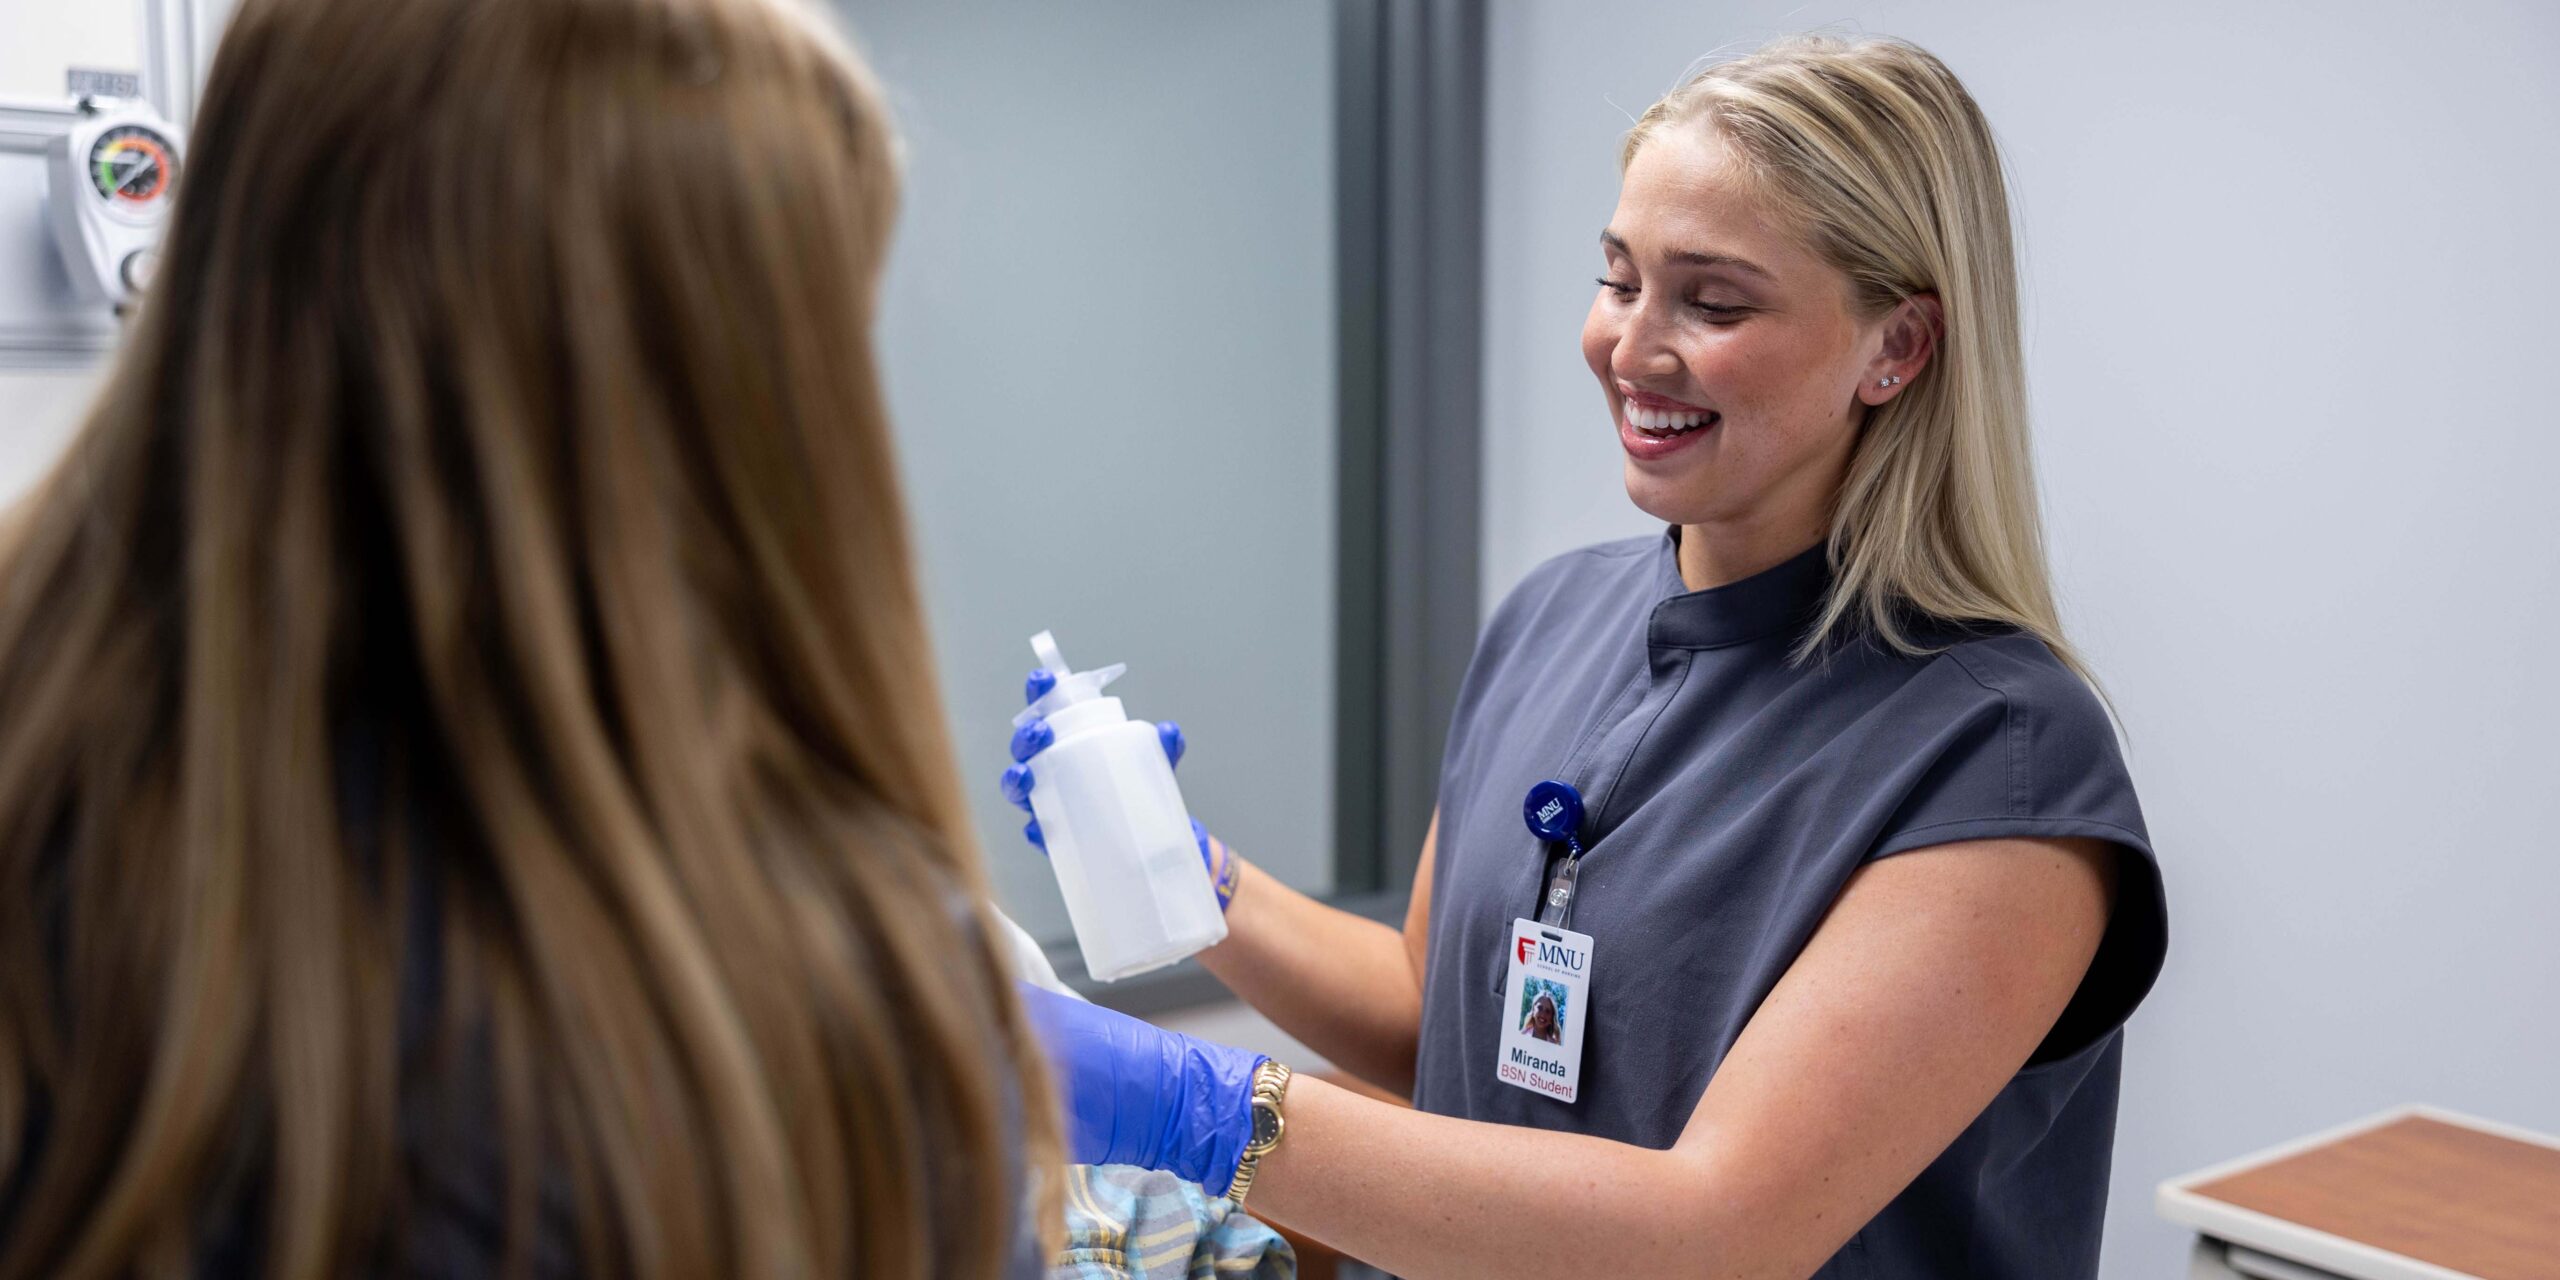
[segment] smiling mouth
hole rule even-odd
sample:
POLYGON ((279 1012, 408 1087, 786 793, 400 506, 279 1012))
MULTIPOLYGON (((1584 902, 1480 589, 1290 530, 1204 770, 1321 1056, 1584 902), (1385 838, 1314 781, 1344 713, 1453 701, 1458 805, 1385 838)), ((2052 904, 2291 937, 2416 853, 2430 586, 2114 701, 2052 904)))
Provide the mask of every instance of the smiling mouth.
POLYGON ((1641 434, 1651 439, 1667 440, 1708 428, 1720 421, 1720 414, 1714 411, 1672 411, 1648 409, 1629 402, 1622 408, 1628 425, 1641 434))

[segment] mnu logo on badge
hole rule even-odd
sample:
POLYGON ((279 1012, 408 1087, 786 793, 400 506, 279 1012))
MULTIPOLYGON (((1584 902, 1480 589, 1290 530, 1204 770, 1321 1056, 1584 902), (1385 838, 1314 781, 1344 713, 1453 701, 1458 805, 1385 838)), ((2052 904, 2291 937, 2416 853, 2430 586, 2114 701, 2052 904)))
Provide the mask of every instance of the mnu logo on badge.
POLYGON ((1541 822, 1551 822, 1564 811, 1561 800, 1551 799, 1538 812, 1538 817, 1541 822))
POLYGON ((1585 955, 1577 949, 1539 940, 1531 935, 1523 934, 1516 937, 1515 953, 1518 962, 1525 964, 1532 960, 1533 950, 1536 962, 1578 973, 1584 969, 1585 955))

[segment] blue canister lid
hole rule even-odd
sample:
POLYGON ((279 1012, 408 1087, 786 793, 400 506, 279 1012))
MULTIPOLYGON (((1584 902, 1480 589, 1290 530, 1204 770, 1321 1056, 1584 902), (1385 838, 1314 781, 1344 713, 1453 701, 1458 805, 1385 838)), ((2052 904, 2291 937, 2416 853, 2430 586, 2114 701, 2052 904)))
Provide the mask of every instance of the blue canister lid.
POLYGON ((1549 779, 1537 783, 1528 791, 1523 808, 1525 822, 1531 832, 1546 841, 1574 844, 1584 815, 1584 801, 1575 787, 1560 780, 1549 779))

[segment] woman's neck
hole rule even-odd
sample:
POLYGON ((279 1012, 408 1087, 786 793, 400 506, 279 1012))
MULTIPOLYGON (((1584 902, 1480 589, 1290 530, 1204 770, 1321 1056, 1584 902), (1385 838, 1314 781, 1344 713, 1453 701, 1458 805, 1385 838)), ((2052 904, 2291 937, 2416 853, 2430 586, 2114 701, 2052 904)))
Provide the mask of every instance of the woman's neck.
POLYGON ((1676 563, 1685 588, 1695 591, 1724 586, 1770 569, 1809 549, 1823 538, 1824 530, 1818 527, 1774 526, 1742 527, 1719 525, 1681 525, 1676 563))

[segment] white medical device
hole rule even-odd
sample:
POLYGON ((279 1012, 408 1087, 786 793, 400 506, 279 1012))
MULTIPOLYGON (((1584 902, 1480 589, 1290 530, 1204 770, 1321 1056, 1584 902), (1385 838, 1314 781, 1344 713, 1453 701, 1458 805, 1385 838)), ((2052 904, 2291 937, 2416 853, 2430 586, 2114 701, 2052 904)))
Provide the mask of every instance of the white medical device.
POLYGON ((49 219, 75 290, 86 300, 123 309, 139 297, 154 269, 183 161, 183 145, 177 129, 141 102, 83 99, 80 120, 48 145, 49 219))

